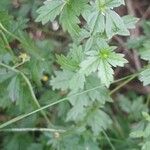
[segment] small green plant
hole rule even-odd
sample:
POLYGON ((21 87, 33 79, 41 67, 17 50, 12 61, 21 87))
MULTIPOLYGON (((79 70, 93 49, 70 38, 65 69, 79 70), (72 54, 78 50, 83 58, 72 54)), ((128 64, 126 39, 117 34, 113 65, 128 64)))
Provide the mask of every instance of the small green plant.
POLYGON ((0 107, 0 111, 4 116, 8 116, 0 125, 0 133, 4 140, 0 143, 3 150, 15 149, 30 150, 34 149, 45 150, 91 150, 110 149, 114 150, 118 149, 147 150, 150 146, 149 131, 150 127, 149 122, 145 126, 145 121, 140 121, 142 118, 141 112, 148 122, 149 121, 149 96, 138 96, 138 94, 129 93, 125 96, 119 94, 119 90, 131 81, 138 78, 145 86, 150 84, 150 53, 149 32, 150 22, 146 20, 143 26, 144 31, 144 35, 139 38, 130 40, 126 45, 129 49, 136 49, 142 61, 143 65, 140 70, 135 71, 131 74, 122 74, 120 78, 116 78, 115 74, 117 69, 123 71, 130 62, 124 53, 118 51, 119 47, 113 41, 113 37, 118 36, 130 36, 130 30, 135 28, 139 19, 130 15, 120 16, 114 9, 125 4, 124 0, 46 0, 43 4, 40 0, 34 1, 34 0, 17 3, 14 7, 17 7, 11 17, 10 12, 14 9, 9 0, 0 2, 5 9, 0 7, 0 107), (135 131, 130 134, 133 123, 140 124, 139 131, 135 131), (56 31, 51 27, 57 22, 58 30, 56 31), (142 138, 142 140, 132 140, 132 138, 142 138), (31 135, 30 132, 36 133, 31 135), (147 98, 145 105, 145 97, 147 98), (13 134, 8 132, 14 132, 13 134))

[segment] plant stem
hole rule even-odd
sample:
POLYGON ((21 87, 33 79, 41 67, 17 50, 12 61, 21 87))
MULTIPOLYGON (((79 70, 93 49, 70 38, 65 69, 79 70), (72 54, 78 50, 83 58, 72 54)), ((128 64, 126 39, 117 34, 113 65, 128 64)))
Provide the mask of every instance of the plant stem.
POLYGON ((15 69, 23 65, 24 64, 28 61, 30 60, 25 60, 27 61, 21 61, 23 62, 16 64, 18 65, 16 65, 11 68, 15 69))
POLYGON ((150 93, 147 97, 146 103, 147 107, 149 106, 150 98, 150 93))
POLYGON ((116 88, 109 92, 111 93, 108 94, 112 95, 113 94, 125 85, 129 83, 131 81, 136 77, 139 75, 137 74, 133 74, 132 76, 121 84, 116 87, 116 88))
MULTIPOLYGON (((25 81, 28 86, 29 89, 34 102, 38 109, 39 108, 40 110, 41 107, 34 93, 33 87, 32 86, 29 80, 25 75, 24 73, 20 71, 5 64, 0 62, 0 66, 2 66, 8 69, 21 75, 22 77, 25 81)), ((48 125, 52 125, 50 122, 50 121, 47 116, 45 112, 42 110, 41 111, 41 112, 48 124, 48 125)))
POLYGON ((138 74, 140 73, 135 73, 135 74, 131 74, 121 78, 114 81, 111 83, 114 84, 120 82, 129 78, 136 74, 138 74))
MULTIPOLYGON (((82 92, 68 96, 64 98, 60 99, 57 101, 44 106, 29 113, 21 115, 10 120, 0 125, 0 128, 3 128, 11 124, 23 119, 24 118, 25 118, 40 111, 48 108, 55 105, 68 100, 69 97, 78 96, 82 94, 86 93, 90 91, 95 90, 101 87, 102 86, 99 86, 92 88, 88 90, 86 90, 82 92)), ((1 66, 1 62, 0 64, 1 66)))
POLYGON ((116 150, 112 143, 111 142, 107 134, 103 129, 102 131, 108 142, 112 149, 112 150, 116 150))
POLYGON ((4 42, 5 42, 6 46, 6 47, 8 50, 12 55, 13 57, 14 55, 14 54, 12 50, 6 37, 4 33, 0 30, 0 33, 2 37, 4 42))
MULTIPOLYGON (((24 73, 20 72, 21 76, 23 77, 27 84, 31 93, 32 99, 33 97, 34 102, 38 108, 42 108, 41 107, 34 93, 33 87, 32 86, 29 80, 25 75, 24 73)), ((52 125, 46 114, 42 109, 41 112, 42 114, 46 120, 48 124, 48 125, 52 125)))
MULTIPOLYGON (((2 30, 10 36, 12 37, 21 43, 21 44, 26 46, 26 45, 22 39, 22 38, 19 37, 7 30, 2 24, 1 22, 0 25, 0 29, 2 30)), ((42 58, 38 56, 40 55, 36 55, 37 59, 41 60, 41 61, 45 60, 42 58)), ((35 47, 34 50, 36 50, 35 47)))
MULTIPOLYGON (((60 99, 57 101, 44 106, 29 113, 21 115, 10 120, 0 125, 0 128, 3 128, 9 125, 25 118, 36 113, 40 111, 48 108, 55 105, 68 100, 69 97, 78 96, 82 94, 86 93, 93 90, 99 89, 101 86, 102 85, 95 87, 88 90, 86 90, 82 92, 68 96, 64 98, 60 99)), ((110 96, 111 95, 123 86, 129 82, 137 76, 138 76, 139 72, 136 73, 131 75, 130 74, 130 78, 124 82, 119 86, 117 88, 110 92, 110 96)), ((6 69, 7 68, 16 72, 16 69, 12 68, 11 67, 6 65, 6 69)), ((5 64, 1 63, 0 64, 0 65, 5 67, 5 64)), ((120 82, 122 79, 119 79, 120 82)), ((127 77, 122 78, 124 79, 127 77)), ((116 83, 116 81, 113 82, 116 83)))
POLYGON ((50 107, 62 102, 66 101, 68 97, 66 98, 64 98, 52 103, 42 107, 31 112, 26 114, 21 115, 10 120, 0 125, 0 129, 5 127, 11 124, 23 119, 38 112, 50 107))
POLYGON ((10 32, 3 26, 1 22, 0 23, 0 29, 1 29, 9 35, 21 42, 20 38, 19 38, 15 35, 10 32))
POLYGON ((10 128, 6 129, 0 129, 0 132, 33 132, 37 131, 44 132, 62 132, 62 133, 66 131, 67 130, 58 129, 44 128, 10 128))

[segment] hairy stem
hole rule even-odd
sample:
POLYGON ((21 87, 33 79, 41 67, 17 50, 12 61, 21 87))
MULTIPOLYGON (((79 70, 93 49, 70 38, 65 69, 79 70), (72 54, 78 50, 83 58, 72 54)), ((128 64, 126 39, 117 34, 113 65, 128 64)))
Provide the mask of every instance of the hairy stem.
POLYGON ((7 129, 0 129, 0 132, 33 132, 37 131, 44 132, 62 132, 62 133, 66 131, 62 129, 58 129, 46 128, 9 128, 7 129))

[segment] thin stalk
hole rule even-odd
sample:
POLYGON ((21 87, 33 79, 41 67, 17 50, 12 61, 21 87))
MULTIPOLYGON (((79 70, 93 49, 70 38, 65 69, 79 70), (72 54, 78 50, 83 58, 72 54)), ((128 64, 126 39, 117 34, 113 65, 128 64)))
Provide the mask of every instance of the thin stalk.
POLYGON ((136 77, 139 75, 137 74, 133 74, 132 76, 121 84, 116 87, 116 88, 109 92, 111 93, 108 94, 112 95, 113 94, 125 85, 129 83, 131 81, 136 77))
MULTIPOLYGON (((110 141, 112 141, 118 143, 124 143, 124 141, 123 140, 119 140, 111 137, 109 137, 110 141)), ((106 137, 107 136, 99 138, 101 140, 102 139, 103 140, 104 139, 105 141, 106 137)))
MULTIPOLYGON (((96 87, 95 87, 88 90, 86 90, 82 92, 68 96, 64 98, 60 99, 57 101, 44 106, 29 113, 21 115, 10 120, 0 125, 0 128, 3 128, 9 125, 25 118, 38 112, 42 110, 46 109, 50 107, 58 104, 62 102, 67 101, 69 97, 78 96, 87 92, 98 89, 102 86, 101 85, 96 87)), ((119 86, 112 91, 110 92, 110 96, 111 95, 123 86, 129 82, 137 76, 139 72, 138 73, 132 74, 130 78, 126 81, 124 82, 119 86)), ((8 69, 13 70, 16 72, 16 69, 12 68, 8 66, 7 67, 8 69)), ((1 63, 0 64, 0 65, 5 67, 5 64, 1 63)), ((115 83, 116 83, 116 82, 115 80, 112 84, 115 83)), ((119 81, 121 81, 121 80, 120 78, 117 82, 119 81)), ((126 77, 122 78, 125 79, 125 78, 126 77)))
POLYGON ((9 128, 7 129, 0 129, 0 132, 33 132, 37 131, 42 132, 62 132, 63 133, 67 130, 59 129, 45 128, 9 128))
POLYGON ((4 42, 5 42, 7 50, 12 54, 13 57, 14 55, 14 54, 12 50, 6 37, 4 33, 0 30, 0 33, 4 42))
POLYGON ((93 88, 92 88, 88 90, 86 90, 82 92, 68 96, 64 98, 60 99, 57 101, 44 106, 29 113, 21 115, 10 120, 0 125, 0 129, 5 127, 9 125, 25 118, 36 113, 40 111, 48 108, 55 105, 68 100, 68 98, 75 96, 78 96, 85 93, 90 91, 95 90, 101 87, 102 86, 98 86, 93 88))
POLYGON ((26 61, 21 61, 23 62, 19 63, 12 67, 14 69, 15 69, 21 66, 30 60, 24 60, 26 61))
POLYGON ((149 106, 150 98, 150 93, 147 97, 146 104, 147 108, 149 106))
MULTIPOLYGON (((33 87, 32 86, 29 80, 25 75, 24 73, 20 72, 21 76, 23 77, 26 82, 28 86, 32 97, 34 101, 34 102, 38 108, 42 108, 41 107, 34 93, 33 87)), ((42 109, 41 112, 44 117, 49 125, 52 125, 46 114, 42 109)))
MULTIPOLYGON (((0 62, 0 66, 4 67, 8 69, 21 75, 22 77, 25 81, 28 86, 29 89, 33 100, 35 104, 37 107, 37 108, 41 108, 41 107, 34 93, 33 87, 32 86, 29 80, 25 75, 24 73, 20 71, 5 64, 0 62)), ((41 112, 41 113, 44 117, 48 124, 48 125, 52 125, 51 124, 46 114, 42 109, 41 112)))
MULTIPOLYGON (((23 42, 25 41, 22 41, 22 38, 17 37, 17 36, 9 31, 0 23, 0 29, 2 30, 10 36, 19 41, 22 45, 27 45, 23 42)), ((44 61, 44 59, 40 57, 38 56, 40 55, 36 55, 37 59, 42 60, 40 61, 44 61)), ((35 48, 34 50, 36 50, 35 48)))
POLYGON ((111 142, 111 141, 108 136, 106 132, 103 130, 102 131, 108 142, 112 150, 116 150, 112 143, 111 142))
POLYGON ((129 78, 136 74, 138 74, 140 73, 135 73, 135 74, 131 74, 126 76, 119 79, 117 79, 111 83, 114 84, 120 82, 129 78))
POLYGON ((19 38, 15 35, 8 31, 2 24, 1 22, 0 24, 0 29, 1 29, 9 35, 14 38, 21 42, 20 38, 19 38))

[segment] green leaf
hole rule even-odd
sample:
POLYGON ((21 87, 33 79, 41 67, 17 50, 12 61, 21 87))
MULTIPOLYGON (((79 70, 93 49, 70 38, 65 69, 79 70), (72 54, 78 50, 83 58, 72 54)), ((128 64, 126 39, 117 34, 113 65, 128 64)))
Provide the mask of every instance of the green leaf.
POLYGON ((43 24, 47 23, 50 19, 51 22, 54 21, 57 15, 60 15, 60 17, 59 19, 62 26, 65 32, 66 30, 73 36, 78 36, 80 31, 80 27, 77 25, 81 22, 80 21, 78 18, 79 16, 86 6, 87 2, 87 0, 80 0, 80 2, 78 3, 74 0, 64 0, 66 1, 60 0, 53 0, 51 1, 46 1, 44 5, 45 6, 40 7, 37 11, 37 12, 39 15, 36 20, 38 22, 42 21, 43 24))
POLYGON ((89 51, 91 48, 93 44, 95 39, 94 38, 93 36, 91 37, 86 41, 85 46, 85 51, 89 51))
POLYGON ((150 62, 150 45, 149 38, 147 41, 146 38, 143 42, 143 44, 141 48, 139 49, 139 53, 142 59, 150 62))
POLYGON ((70 70, 71 71, 76 71, 74 70, 78 69, 78 63, 75 62, 75 61, 68 57, 66 57, 63 55, 56 55, 57 60, 58 64, 60 64, 62 69, 70 70))
POLYGON ((44 5, 40 7, 37 11, 37 12, 39 15, 36 20, 38 22, 42 22, 42 24, 46 24, 48 21, 52 21, 51 22, 55 20, 56 16, 60 14, 64 6, 65 2, 64 2, 61 0, 54 0, 50 1, 45 1, 44 5))
POLYGON ((30 71, 32 79, 39 87, 41 84, 41 79, 43 71, 42 69, 43 69, 41 66, 41 62, 38 61, 34 59, 33 59, 29 62, 28 69, 29 67, 31 71, 30 71))
MULTIPOLYGON (((107 16, 107 18, 105 18, 110 20, 108 23, 112 24, 112 28, 109 34, 110 36, 111 38, 115 32, 115 34, 123 35, 127 36, 131 34, 130 33, 124 23, 123 20, 115 11, 109 10, 107 16)), ((108 28, 109 24, 107 24, 106 32, 107 34, 107 29, 109 28, 109 26, 108 28)), ((106 21, 107 23, 107 20, 106 21)))
MULTIPOLYGON (((69 97, 69 101, 73 107, 70 110, 67 115, 67 119, 65 120, 69 121, 73 120, 77 122, 83 120, 86 115, 87 112, 86 107, 87 106, 90 104, 90 101, 88 96, 87 93, 82 93, 84 94, 81 94, 77 96, 75 96, 69 97)), ((78 94, 76 93, 80 93, 83 91, 79 90, 81 91, 77 90, 79 91, 74 91, 70 92, 68 96, 71 95, 78 94)))
MULTIPOLYGON (((17 100, 15 104, 16 104, 15 107, 12 108, 16 109, 16 108, 20 111, 18 112, 25 113, 34 109, 35 107, 34 103, 32 99, 31 94, 27 85, 25 84, 27 83, 23 83, 20 81, 19 95, 19 99, 17 100)), ((33 119, 29 118, 30 119, 32 120, 33 119)))
POLYGON ((69 89, 69 82, 72 77, 74 73, 69 71, 55 71, 55 73, 56 77, 52 76, 52 78, 50 82, 51 87, 52 85, 53 90, 57 89, 61 89, 63 91, 64 89, 64 91, 68 89, 69 89))
POLYGON ((9 0, 3 0, 5 1, 1 1, 0 8, 0 10, 4 10, 4 11, 8 9, 10 7, 11 3, 11 1, 9 0))
POLYGON ((144 145, 143 145, 141 150, 149 150, 150 146, 150 142, 148 140, 145 144, 144 142, 144 145))
POLYGON ((150 115, 146 112, 143 111, 142 114, 145 119, 150 122, 150 115))
POLYGON ((36 60, 44 61, 45 59, 44 60, 45 55, 43 55, 44 52, 43 51, 45 50, 41 51, 41 48, 39 48, 33 39, 25 32, 19 32, 19 36, 21 43, 22 49, 23 47, 26 51, 27 55, 34 57, 36 60))
POLYGON ((67 56, 61 55, 56 55, 57 61, 61 66, 62 69, 70 70, 71 71, 75 71, 79 69, 79 65, 83 59, 84 55, 83 50, 81 45, 79 46, 78 46, 74 44, 73 45, 72 44, 69 52, 67 56))
POLYGON ((102 13, 105 13, 105 11, 109 10, 115 7, 117 7, 123 4, 124 6, 124 3, 125 5, 124 0, 96 0, 96 2, 97 6, 102 13))
POLYGON ((114 32, 113 29, 113 23, 111 18, 107 12, 106 14, 106 28, 105 26, 106 30, 105 28, 106 31, 105 31, 108 38, 112 37, 114 32))
POLYGON ((129 29, 131 29, 135 28, 135 24, 137 23, 139 19, 133 16, 127 15, 125 16, 122 17, 122 18, 126 27, 129 29))
POLYGON ((123 4, 124 6, 125 4, 124 0, 106 0, 107 6, 111 7, 109 8, 117 7, 123 4))
POLYGON ((88 90, 98 87, 100 88, 96 89, 95 89, 88 92, 87 94, 92 101, 95 101, 96 100, 102 104, 105 104, 106 101, 112 102, 112 100, 109 95, 109 92, 106 87, 103 86, 96 76, 89 76, 86 80, 85 85, 85 89, 88 90))
MULTIPOLYGON (((8 99, 8 92, 0 87, 0 92, 1 90, 0 97, 1 97, 0 102, 0 107, 4 109, 6 108, 10 108, 11 104, 12 106, 12 100, 11 102, 9 97, 8 99)), ((5 86, 7 85, 2 85, 5 86)))
POLYGON ((150 136, 150 122, 149 122, 146 127, 144 131, 144 137, 147 138, 150 136))
MULTIPOLYGON (((27 29, 27 25, 28 19, 20 17, 15 19, 14 21, 14 17, 10 15, 6 12, 4 11, 0 11, 0 22, 8 31, 12 31, 10 32, 17 36, 19 36, 19 32, 22 32, 26 27, 27 29)), ((10 37, 12 36, 6 34, 6 36, 8 40, 9 41, 11 42, 14 38, 15 37, 10 37)))
POLYGON ((81 45, 77 46, 76 44, 73 44, 68 55, 69 57, 79 65, 83 59, 84 58, 84 54, 83 49, 81 45))
POLYGON ((140 81, 142 81, 144 86, 149 85, 150 83, 150 68, 146 69, 145 70, 141 72, 139 77, 140 81))
POLYGON ((101 83, 103 83, 108 87, 113 80, 113 75, 114 73, 112 67, 121 66, 121 67, 125 64, 123 63, 127 63, 126 59, 123 58, 124 55, 122 54, 118 54, 114 52, 113 51, 114 47, 110 47, 103 41, 101 45, 99 46, 98 44, 96 50, 86 52, 87 56, 87 58, 80 64, 81 70, 79 70, 87 75, 87 76, 93 72, 97 72, 98 70, 98 76, 101 80, 101 83))
POLYGON ((82 62, 80 66, 81 66, 81 71, 85 72, 86 75, 88 75, 92 73, 92 72, 96 72, 97 69, 99 65, 99 59, 96 57, 88 57, 87 59, 82 62))
POLYGON ((140 130, 138 131, 132 132, 130 135, 130 137, 135 138, 140 138, 144 136, 144 132, 140 130))
POLYGON ((16 76, 12 78, 7 88, 8 92, 8 94, 10 98, 12 101, 13 102, 17 101, 18 99, 19 101, 20 89, 20 83, 19 78, 20 77, 16 76))
MULTIPOLYGON (((106 34, 108 38, 110 38, 114 35, 116 34, 123 35, 129 35, 129 31, 128 31, 126 26, 123 20, 116 12, 112 10, 113 7, 117 7, 122 4, 124 4, 124 1, 120 0, 121 1, 115 0, 110 0, 106 1, 102 0, 98 0, 94 3, 95 2, 91 2, 91 6, 90 4, 89 7, 87 7, 83 13, 84 14, 82 14, 87 23, 88 29, 89 29, 91 34, 101 33, 102 34, 106 34)), ((131 24, 131 21, 130 22, 131 24)), ((133 23, 132 24, 133 26, 133 23)))
POLYGON ((81 101, 79 102, 78 103, 78 104, 72 107, 68 112, 67 116, 66 121, 73 121, 77 122, 83 120, 83 119, 86 115, 86 109, 79 103, 81 102, 83 101, 81 101))
POLYGON ((5 139, 4 144, 5 144, 4 146, 5 150, 12 150, 13 147, 15 150, 20 150, 20 146, 20 144, 22 148, 21 149, 23 150, 27 150, 27 149, 32 142, 33 138, 32 140, 32 137, 27 134, 16 134, 14 135, 12 137, 12 135, 8 137, 8 135, 5 139))
POLYGON ((147 21, 143 22, 142 26, 144 30, 145 35, 149 38, 150 34, 150 21, 148 19, 147 21))
POLYGON ((102 80, 100 81, 106 85, 106 87, 110 87, 109 86, 113 80, 113 76, 114 74, 113 69, 112 69, 110 64, 106 61, 105 60, 101 60, 99 64, 98 73, 98 77, 102 80))
POLYGON ((56 77, 52 77, 51 82, 50 80, 50 84, 53 88, 53 90, 58 89, 64 90, 71 89, 77 91, 79 89, 83 89, 85 80, 85 78, 83 74, 77 72, 77 73, 66 70, 62 70, 64 71, 56 71, 55 73, 56 77))
POLYGON ((86 6, 88 1, 86 0, 80 0, 79 4, 78 2, 77 4, 76 0, 68 0, 66 3, 60 16, 60 23, 61 23, 64 30, 66 31, 66 30, 73 36, 79 36, 79 33, 81 30, 78 24, 80 23, 80 20, 78 18, 79 16, 82 12, 86 6))
POLYGON ((70 8, 68 3, 64 9, 64 10, 61 15, 60 18, 60 22, 62 25, 64 31, 68 31, 72 36, 78 36, 80 31, 80 27, 78 25, 80 22, 78 18, 74 13, 72 10, 71 5, 70 8))
POLYGON ((83 89, 85 80, 85 78, 84 74, 79 73, 75 73, 72 77, 69 83, 69 85, 70 83, 69 88, 73 90, 83 89))
POLYGON ((4 82, 15 75, 15 73, 11 71, 5 70, 7 69, 1 69, 0 67, 0 84, 4 82))
POLYGON ((13 19, 13 17, 9 15, 7 11, 0 11, 0 23, 3 23, 1 24, 7 28, 10 26, 11 22, 13 19))
POLYGON ((12 21, 11 24, 10 28, 9 29, 11 32, 18 36, 20 31, 22 31, 27 28, 27 24, 29 20, 25 18, 19 17, 21 18, 17 18, 17 19, 12 21))
POLYGON ((84 11, 83 16, 86 20, 90 30, 90 33, 92 34, 99 33, 97 32, 103 33, 105 29, 105 19, 104 15, 100 14, 100 13, 99 11, 94 9, 95 8, 90 8, 92 9, 88 9, 84 11))
POLYGON ((146 111, 148 111, 148 109, 146 105, 145 103, 144 105, 144 98, 142 96, 138 96, 129 98, 122 95, 119 95, 119 105, 123 111, 127 113, 130 119, 136 120, 141 119, 141 116, 142 118, 141 112, 146 111))
POLYGON ((72 120, 76 121, 83 120, 83 119, 86 115, 88 107, 89 106, 95 101, 99 102, 99 104, 104 105, 106 101, 112 101, 112 100, 109 95, 108 91, 100 82, 96 76, 88 76, 85 83, 85 88, 86 89, 82 90, 75 91, 75 88, 74 91, 70 92, 68 96, 74 94, 81 93, 83 94, 81 94, 77 96, 69 97, 69 101, 73 107, 72 108, 68 113, 67 118, 68 121, 72 120), (89 90, 87 93, 83 93, 82 92, 85 90, 89 90), (100 87, 96 89, 95 90, 96 87, 100 87), (90 89, 94 89, 94 90, 92 90, 90 89))
POLYGON ((36 150, 34 149, 38 150, 42 150, 43 148, 42 144, 38 143, 33 143, 26 149, 29 150, 36 150))
POLYGON ((64 150, 70 150, 70 148, 73 150, 81 150, 85 148, 84 143, 85 142, 81 141, 81 137, 77 136, 79 135, 75 135, 73 136, 68 136, 65 138, 63 140, 60 145, 61 145, 61 149, 64 150))
POLYGON ((97 109, 92 112, 91 113, 89 117, 88 116, 88 120, 87 122, 90 127, 91 125, 92 130, 96 136, 97 135, 102 131, 105 130, 111 125, 112 121, 108 115, 106 113, 99 109, 97 111, 97 109))

